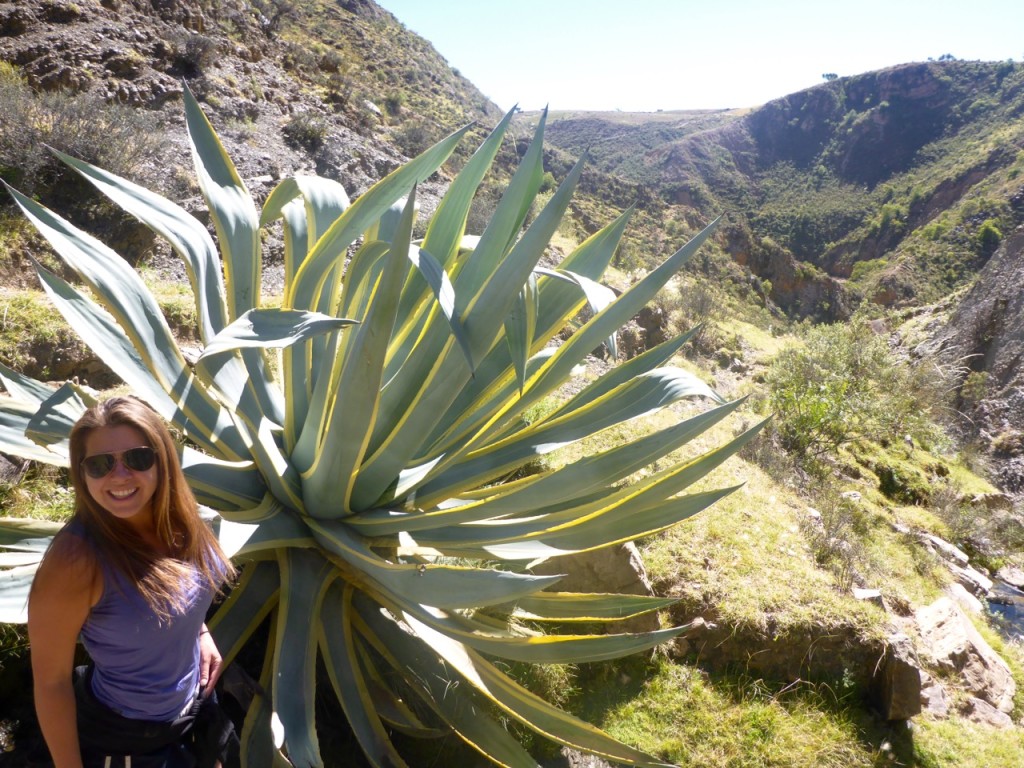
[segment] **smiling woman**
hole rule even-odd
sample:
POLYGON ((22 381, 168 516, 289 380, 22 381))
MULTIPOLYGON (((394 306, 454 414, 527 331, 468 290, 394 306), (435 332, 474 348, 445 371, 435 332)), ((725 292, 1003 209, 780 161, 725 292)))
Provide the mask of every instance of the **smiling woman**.
POLYGON ((220 741, 230 741, 230 724, 218 711, 212 692, 220 671, 221 656, 203 622, 214 594, 232 569, 211 531, 204 525, 184 478, 170 433, 154 411, 133 398, 114 398, 87 409, 70 434, 70 469, 76 496, 75 516, 55 538, 40 567, 29 599, 29 624, 36 707, 43 733, 56 766, 191 766, 183 736, 199 731, 198 722, 213 722, 220 741), (73 670, 75 644, 79 635, 91 659, 91 666, 73 670))

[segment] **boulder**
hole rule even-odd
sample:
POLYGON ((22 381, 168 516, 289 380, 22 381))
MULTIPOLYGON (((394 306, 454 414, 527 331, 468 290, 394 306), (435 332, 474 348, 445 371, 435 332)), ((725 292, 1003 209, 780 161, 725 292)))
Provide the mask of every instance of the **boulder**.
POLYGON ((962 566, 967 566, 969 560, 969 556, 954 545, 933 534, 922 534, 922 540, 927 544, 931 544, 940 556, 947 561, 956 563, 962 566))
POLYGON ((4 455, 0 455, 0 482, 9 483, 18 483, 24 475, 29 462, 17 460, 13 461, 9 459, 4 455))
POLYGON ((962 584, 958 582, 954 582, 947 587, 945 591, 961 608, 973 614, 980 615, 983 611, 984 606, 979 598, 977 597, 962 584))
POLYGON ((1001 712, 1011 712, 1016 685, 1006 663, 991 647, 978 632, 971 621, 950 597, 943 597, 930 605, 918 609, 915 616, 921 636, 920 656, 927 664, 959 677, 965 691, 987 702, 1001 712))
POLYGON ((897 632, 889 638, 876 683, 876 701, 883 718, 890 721, 899 720, 907 720, 921 712, 922 704, 921 670, 910 638, 902 632, 897 632))
POLYGON ((935 717, 945 719, 949 714, 949 698, 945 688, 940 683, 922 670, 921 675, 921 688, 920 701, 922 710, 935 717))
POLYGON ((1015 727, 1012 718, 1004 712, 997 709, 986 701, 975 697, 968 697, 960 709, 962 715, 967 719, 973 722, 1001 729, 1007 729, 1015 727))
POLYGON ((947 566, 953 574, 957 582, 961 585, 969 592, 979 597, 985 597, 991 590, 993 586, 993 581, 976 569, 970 566, 962 567, 954 563, 949 562, 947 566))
POLYGON ((1019 590, 1024 590, 1024 570, 1014 566, 1004 566, 997 571, 996 578, 1019 590))
POLYGON ((854 587, 852 590, 852 596, 857 600, 871 603, 884 610, 888 610, 883 596, 880 590, 876 589, 860 588, 854 587))
POLYGON ((1013 509, 1013 502, 1010 496, 1002 492, 976 493, 968 502, 973 506, 981 506, 990 511, 998 511, 996 510, 1009 511, 1013 509))
MULTIPOLYGON (((565 574, 564 578, 553 588, 558 591, 574 592, 617 593, 637 595, 653 595, 654 592, 638 550, 632 541, 618 545, 566 556, 550 558, 532 567, 531 572, 542 575, 565 574)), ((610 632, 633 632, 652 631, 660 628, 656 612, 652 612, 607 626, 610 632)))

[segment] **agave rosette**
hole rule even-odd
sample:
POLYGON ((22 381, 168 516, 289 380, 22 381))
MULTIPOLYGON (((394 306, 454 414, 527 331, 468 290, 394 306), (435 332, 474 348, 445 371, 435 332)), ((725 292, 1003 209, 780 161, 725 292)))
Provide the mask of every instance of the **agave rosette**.
MULTIPOLYGON (((313 712, 318 655, 362 749, 374 765, 405 765, 390 734, 433 736, 452 731, 498 765, 533 766, 537 763, 499 721, 513 719, 555 741, 631 766, 662 763, 549 704, 500 671, 501 660, 541 663, 600 661, 647 649, 686 630, 680 627, 643 633, 615 632, 615 623, 669 604, 658 597, 557 592, 558 576, 533 575, 526 566, 535 560, 602 547, 657 532, 709 506, 732 489, 686 493, 687 488, 739 449, 758 427, 723 446, 626 483, 637 472, 678 449, 735 410, 696 377, 670 364, 686 333, 613 368, 542 418, 527 421, 523 414, 562 385, 588 354, 640 310, 710 235, 711 226, 618 297, 597 282, 609 264, 629 217, 627 213, 584 242, 554 270, 538 266, 583 169, 580 162, 528 225, 523 226, 541 184, 543 121, 481 237, 465 238, 465 224, 475 193, 502 143, 510 112, 454 178, 420 241, 413 239, 416 185, 440 169, 466 131, 458 131, 380 181, 352 203, 334 180, 300 176, 280 183, 259 212, 206 117, 186 91, 186 118, 197 172, 221 249, 204 226, 173 202, 95 167, 61 156, 106 196, 165 238, 184 261, 194 293, 203 352, 193 366, 186 361, 156 302, 134 269, 102 243, 13 189, 14 200, 85 286, 77 287, 35 265, 44 290, 78 333, 130 387, 187 438, 181 463, 201 505, 213 513, 222 542, 243 569, 241 578, 209 623, 228 661, 256 634, 265 653, 259 694, 249 709, 242 735, 244 765, 322 765, 313 712), (558 469, 506 480, 513 472, 545 453, 688 397, 711 400, 709 410, 558 469), (280 306, 261 307, 261 228, 281 220, 285 237, 285 289, 280 306), (559 346, 549 342, 589 303, 589 319, 559 346), (575 634, 563 630, 577 622, 609 622, 607 634, 575 634)), ((10 395, 0 403, 0 449, 14 455, 66 466, 69 428, 96 395, 72 382, 54 389, 0 366, 0 378, 10 395)), ((7 520, 0 527, 0 620, 23 621, 26 590, 55 524, 7 520)))

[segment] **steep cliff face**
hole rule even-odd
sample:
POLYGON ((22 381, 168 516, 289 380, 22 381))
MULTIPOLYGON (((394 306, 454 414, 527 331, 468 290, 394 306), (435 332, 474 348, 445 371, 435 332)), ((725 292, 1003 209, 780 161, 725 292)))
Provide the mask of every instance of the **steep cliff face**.
POLYGON ((945 74, 945 63, 915 63, 836 81, 771 102, 747 118, 749 129, 757 144, 762 165, 787 162, 806 169, 813 163, 824 162, 842 179, 871 186, 911 166, 919 149, 940 136, 949 124, 952 110, 960 96, 951 78, 945 74))
POLYGON ((1000 485, 1011 492, 1024 495, 1024 229, 1019 229, 999 248, 981 272, 976 283, 936 335, 933 346, 951 361, 963 362, 970 370, 975 391, 962 390, 961 406, 971 417, 980 435, 987 445, 1000 478, 1000 485))

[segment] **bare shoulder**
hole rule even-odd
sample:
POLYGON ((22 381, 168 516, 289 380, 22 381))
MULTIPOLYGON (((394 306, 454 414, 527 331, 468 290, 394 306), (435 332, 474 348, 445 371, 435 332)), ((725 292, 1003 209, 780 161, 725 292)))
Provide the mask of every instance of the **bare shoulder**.
POLYGON ((96 557, 88 543, 66 527, 55 538, 44 557, 34 578, 28 601, 28 630, 32 653, 33 674, 37 685, 64 685, 70 678, 77 638, 91 611, 102 595, 102 573, 96 557))
POLYGON ((102 585, 102 578, 96 555, 91 546, 78 534, 64 528, 56 536, 47 551, 34 578, 32 592, 33 597, 55 591, 67 596, 85 593, 90 596, 90 605, 95 603, 102 585))

